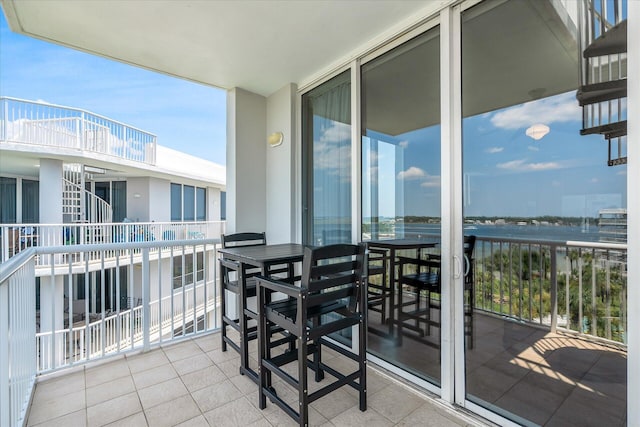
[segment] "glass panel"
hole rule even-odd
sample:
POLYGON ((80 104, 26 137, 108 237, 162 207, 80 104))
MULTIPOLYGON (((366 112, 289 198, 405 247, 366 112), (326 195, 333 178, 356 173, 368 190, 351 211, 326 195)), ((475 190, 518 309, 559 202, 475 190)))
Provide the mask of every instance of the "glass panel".
POLYGON ((350 77, 349 70, 303 95, 303 173, 305 178, 303 196, 303 243, 317 245, 351 241, 351 126, 350 77))
POLYGON ((176 184, 172 183, 171 186, 171 221, 182 221, 182 187, 180 184, 176 184))
POLYGON ((113 197, 112 204, 113 218, 113 222, 122 222, 126 216, 127 207, 126 202, 126 194, 127 190, 126 185, 126 181, 112 181, 112 189, 113 197))
POLYGON ((224 191, 220 193, 220 219, 223 221, 227 220, 226 219, 226 191, 225 193, 224 191))
POLYGON ((16 223, 16 179, 14 178, 0 177, 0 223, 16 223))
POLYGON ((611 248, 605 226, 616 226, 620 238, 626 229, 626 166, 607 167, 607 143, 601 135, 581 136, 582 112, 576 99, 580 55, 575 38, 575 29, 566 27, 556 8, 546 7, 538 0, 505 2, 501 0, 484 2, 462 13, 463 182, 465 234, 477 236, 465 288, 466 398, 519 424, 552 425, 624 425, 626 409, 626 250, 611 248))
POLYGON ((206 188, 196 188, 196 221, 206 221, 206 188))
POLYGON ((30 180, 22 179, 22 223, 39 223, 39 182, 30 180))
POLYGON ((435 245, 440 240, 440 63, 439 28, 434 28, 362 66, 362 240, 413 239, 419 243, 409 249, 399 249, 371 246, 369 278, 369 351, 378 356, 435 384, 440 384, 440 349, 439 268, 434 264, 434 287, 428 287, 426 283, 410 282, 417 286, 409 286, 407 277, 416 273, 418 267, 424 274, 426 266, 417 266, 415 259, 437 258, 439 250, 435 245), (406 257, 413 261, 400 267, 398 256, 406 257))
POLYGON ((195 190, 193 186, 188 186, 184 185, 183 188, 183 209, 184 221, 195 221, 195 190))

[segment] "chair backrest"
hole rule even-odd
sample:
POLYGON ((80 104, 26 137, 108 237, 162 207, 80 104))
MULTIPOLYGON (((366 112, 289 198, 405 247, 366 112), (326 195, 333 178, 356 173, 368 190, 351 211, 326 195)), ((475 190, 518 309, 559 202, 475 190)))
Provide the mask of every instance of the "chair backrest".
POLYGON ((363 245, 340 244, 311 248, 305 248, 302 276, 302 287, 307 288, 309 295, 306 306, 311 309, 316 306, 343 299, 348 298, 348 307, 350 311, 355 312, 359 295, 357 291, 363 280, 364 258, 365 251, 363 245))
POLYGON ((464 235, 463 248, 465 267, 464 274, 465 282, 473 281, 473 253, 475 245, 476 237, 475 235, 464 235))
POLYGON ((323 241, 323 245, 346 244, 351 243, 352 241, 351 231, 342 229, 325 229, 322 231, 323 241))
POLYGON ((252 246, 266 245, 266 236, 264 232, 259 233, 253 232, 246 232, 244 233, 238 233, 226 235, 224 234, 221 236, 222 246, 224 248, 252 246))

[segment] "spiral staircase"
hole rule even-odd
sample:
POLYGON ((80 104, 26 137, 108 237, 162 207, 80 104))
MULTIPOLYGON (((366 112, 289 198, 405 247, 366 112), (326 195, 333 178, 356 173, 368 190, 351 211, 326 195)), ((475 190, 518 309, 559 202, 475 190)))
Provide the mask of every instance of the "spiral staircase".
POLYGON ((579 9, 581 33, 580 41, 581 61, 580 86, 576 95, 580 105, 583 109, 583 118, 582 135, 601 134, 608 143, 608 165, 613 166, 627 164, 627 122, 626 111, 627 89, 627 20, 623 13, 623 0, 581 0, 579 9))

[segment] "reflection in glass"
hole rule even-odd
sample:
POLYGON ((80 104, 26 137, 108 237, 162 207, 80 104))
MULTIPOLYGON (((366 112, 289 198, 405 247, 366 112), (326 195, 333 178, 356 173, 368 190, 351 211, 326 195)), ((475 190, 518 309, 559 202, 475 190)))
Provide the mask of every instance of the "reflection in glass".
POLYGON ((304 179, 303 204, 303 243, 316 245, 351 242, 351 87, 349 70, 302 95, 303 111, 303 169, 304 179))
MULTIPOLYGON (((422 237, 424 241, 437 242, 440 237, 440 121, 439 29, 435 28, 362 65, 362 241, 422 237)), ((426 292, 399 285, 397 255, 424 258, 438 251, 435 247, 414 249, 385 249, 378 251, 371 249, 369 271, 369 351, 377 356, 436 384, 440 383, 440 370, 439 295, 429 300, 426 292), (399 305, 400 301, 417 301, 421 303, 399 305)))
POLYGON ((473 341, 466 337, 466 398, 520 424, 592 425, 621 425, 626 411, 626 275, 626 252, 607 248, 605 235, 600 233, 601 215, 612 210, 626 211, 626 166, 608 168, 606 143, 600 136, 580 136, 582 114, 575 97, 578 84, 579 54, 574 32, 559 15, 560 9, 542 7, 540 1, 486 1, 462 13, 463 179, 465 234, 477 235, 474 257, 473 341), (606 244, 596 249, 593 242, 606 244))

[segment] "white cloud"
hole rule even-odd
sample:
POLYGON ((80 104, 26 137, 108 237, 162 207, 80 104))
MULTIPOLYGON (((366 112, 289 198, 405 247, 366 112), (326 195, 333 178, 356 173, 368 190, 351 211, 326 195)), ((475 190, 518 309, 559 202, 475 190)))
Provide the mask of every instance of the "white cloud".
POLYGON ((321 142, 334 143, 343 141, 350 138, 351 130, 351 126, 348 124, 338 122, 334 122, 331 126, 324 130, 320 139, 321 142))
POLYGON ((622 170, 620 171, 619 171, 615 174, 618 175, 627 175, 627 171, 626 170, 622 170))
POLYGON ((417 179, 421 178, 425 176, 425 172, 421 169, 417 167, 413 166, 412 166, 407 169, 407 170, 399 172, 397 178, 399 179, 403 179, 408 180, 417 179))
POLYGON ((539 151, 539 147, 535 146, 531 146, 531 145, 527 147, 529 149, 527 150, 533 151, 537 151, 535 152, 539 151))
POLYGON ((398 143, 398 144, 402 149, 407 148, 408 144, 409 146, 409 141, 405 140, 398 143))
POLYGON ((491 119, 491 123, 496 127, 504 129, 515 129, 524 128, 536 123, 543 123, 547 125, 556 122, 581 121, 581 110, 576 100, 573 91, 566 94, 545 99, 528 102, 505 110, 495 114, 491 119))
POLYGON ((493 154, 502 152, 504 149, 504 147, 491 147, 485 150, 485 151, 490 154, 493 154))
POLYGON ((440 176, 436 176, 428 175, 423 183, 420 183, 421 187, 429 188, 440 187, 441 185, 441 181, 440 176))
POLYGON ((528 163, 523 159, 515 160, 503 163, 499 163, 495 166, 500 169, 510 170, 517 171, 542 171, 544 170, 559 169, 563 167, 560 164, 556 162, 532 163, 528 163))
POLYGON ((592 183, 598 183, 599 181, 599 179, 597 178, 593 178, 589 181, 592 183))

